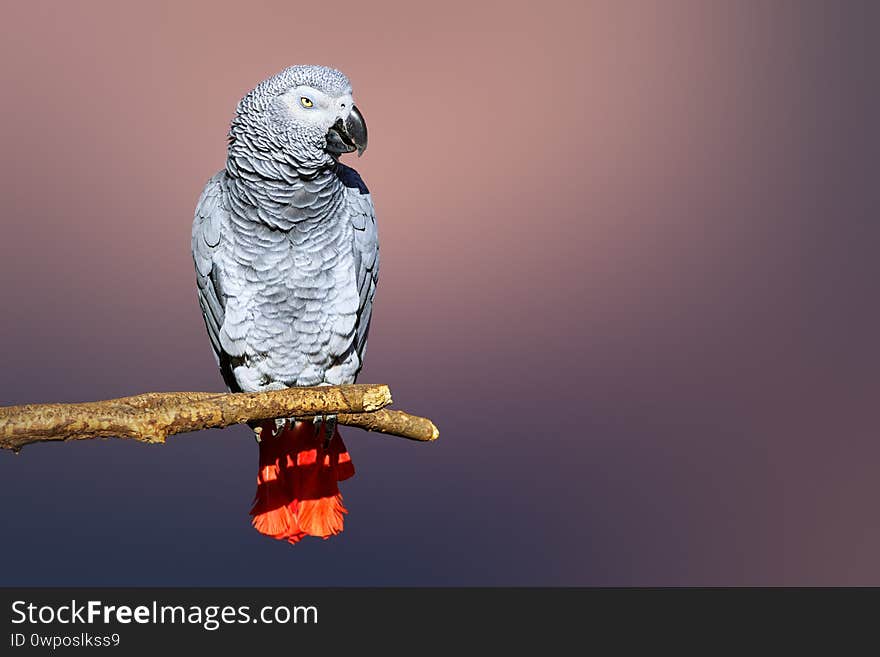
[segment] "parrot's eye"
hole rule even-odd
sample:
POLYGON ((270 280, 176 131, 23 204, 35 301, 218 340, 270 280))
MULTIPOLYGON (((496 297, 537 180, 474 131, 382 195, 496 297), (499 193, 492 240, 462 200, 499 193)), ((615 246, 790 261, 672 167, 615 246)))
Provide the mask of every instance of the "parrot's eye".
POLYGON ((301 97, 300 100, 301 105, 305 108, 312 108, 313 106, 313 101, 306 97, 301 97))

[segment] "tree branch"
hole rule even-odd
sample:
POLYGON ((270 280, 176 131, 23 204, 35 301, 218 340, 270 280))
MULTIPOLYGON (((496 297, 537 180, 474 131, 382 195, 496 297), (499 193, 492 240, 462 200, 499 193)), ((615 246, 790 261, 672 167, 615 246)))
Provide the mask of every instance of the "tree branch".
POLYGON ((201 392, 147 393, 135 396, 95 402, 68 404, 34 404, 0 407, 0 447, 18 451, 25 445, 36 442, 75 440, 103 437, 132 438, 143 442, 162 443, 168 435, 210 428, 220 428, 253 420, 293 417, 306 419, 317 415, 338 414, 338 423, 421 441, 435 440, 440 433, 429 420, 398 411, 380 410, 392 402, 390 391, 387 385, 360 384, 339 386, 297 387, 258 393, 217 393, 201 392))
POLYGON ((382 409, 374 412, 353 414, 338 414, 338 423, 361 428, 368 431, 374 431, 418 441, 433 441, 439 437, 439 430, 429 419, 409 414, 401 411, 388 409, 382 409))

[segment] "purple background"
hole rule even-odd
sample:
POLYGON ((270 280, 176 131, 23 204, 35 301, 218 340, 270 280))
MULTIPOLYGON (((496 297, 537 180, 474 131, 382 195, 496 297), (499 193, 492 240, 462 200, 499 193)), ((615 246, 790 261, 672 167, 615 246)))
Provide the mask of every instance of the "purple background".
POLYGON ((248 526, 258 450, 244 427, 173 437, 164 448, 117 440, 30 446, 20 456, 0 452, 0 584, 229 584, 880 585, 878 313, 878 13, 876 3, 742 2, 505 3, 503 11, 473 2, 440 2, 434 15, 408 2, 334 3, 333 11, 289 2, 225 2, 200 3, 19 3, 5 8, 0 37, 0 197, 3 217, 0 238, 0 404, 92 400, 154 390, 221 390, 197 305, 189 245, 192 211, 203 184, 223 164, 226 132, 237 99, 261 79, 292 63, 326 63, 346 71, 370 128, 371 148, 356 164, 373 192, 380 221, 383 267, 363 382, 389 382, 398 407, 429 416, 442 428, 438 444, 422 445, 351 430, 343 431, 359 472, 343 489, 350 512, 342 536, 291 546, 263 538, 248 526))

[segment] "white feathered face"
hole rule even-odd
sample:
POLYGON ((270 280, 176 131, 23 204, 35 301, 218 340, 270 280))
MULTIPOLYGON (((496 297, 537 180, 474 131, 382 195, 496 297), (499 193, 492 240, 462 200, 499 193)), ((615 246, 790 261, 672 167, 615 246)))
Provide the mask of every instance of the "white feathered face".
POLYGON ((354 104, 350 88, 346 89, 341 93, 331 95, 311 86, 299 85, 287 91, 280 98, 295 123, 316 128, 326 141, 325 150, 334 157, 357 150, 359 156, 363 153, 367 144, 367 134, 364 119, 354 104))
POLYGON ((353 106, 353 100, 350 90, 338 96, 331 96, 315 88, 305 85, 301 85, 288 90, 281 98, 295 122, 303 124, 312 125, 325 132, 338 120, 346 121, 353 106))

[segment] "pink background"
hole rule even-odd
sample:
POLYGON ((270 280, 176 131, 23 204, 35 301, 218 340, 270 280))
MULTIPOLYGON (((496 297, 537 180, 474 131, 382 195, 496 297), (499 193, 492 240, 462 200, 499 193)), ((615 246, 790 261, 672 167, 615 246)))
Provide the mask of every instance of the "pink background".
POLYGON ((371 188, 379 216, 383 267, 363 381, 391 383, 397 406, 434 418, 443 433, 437 445, 418 445, 349 430, 344 433, 360 473, 343 488, 351 513, 342 537, 290 547, 259 537, 247 524, 257 451, 244 428, 174 438, 161 449, 120 441, 30 447, 20 457, 0 453, 4 533, 1 584, 880 584, 877 301, 878 245, 876 5, 797 2, 442 2, 432 11, 411 2, 286 2, 51 2, 7 3, 0 31, 0 222, 0 402, 77 401, 155 390, 221 389, 196 301, 189 242, 192 211, 204 182, 223 165, 226 132, 236 101, 261 79, 293 63, 324 63, 346 71, 370 130, 370 149, 355 165, 371 188), (52 559, 60 540, 69 559, 52 559))

